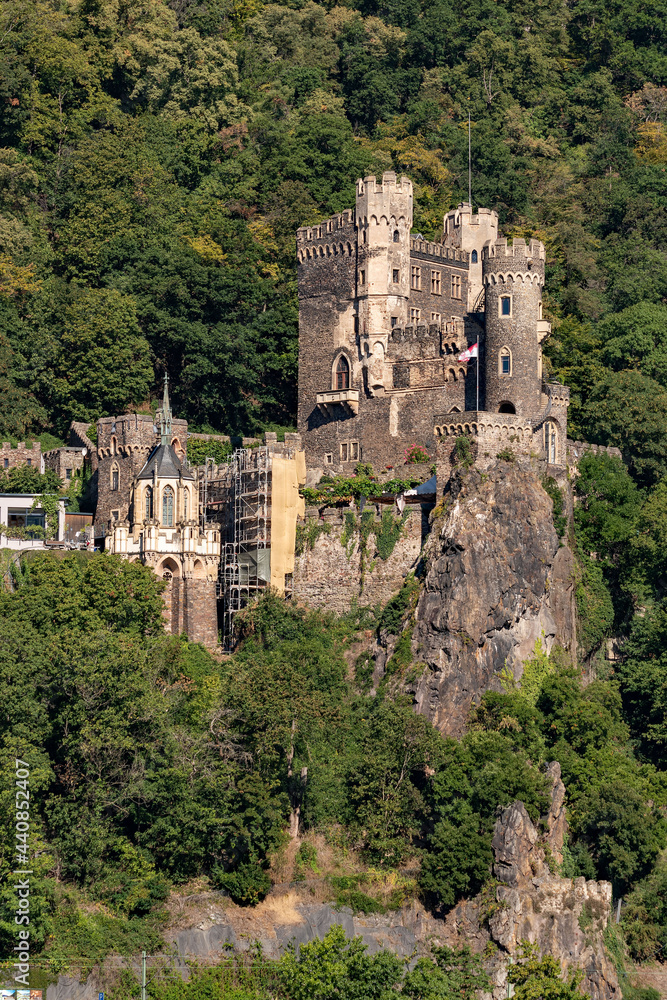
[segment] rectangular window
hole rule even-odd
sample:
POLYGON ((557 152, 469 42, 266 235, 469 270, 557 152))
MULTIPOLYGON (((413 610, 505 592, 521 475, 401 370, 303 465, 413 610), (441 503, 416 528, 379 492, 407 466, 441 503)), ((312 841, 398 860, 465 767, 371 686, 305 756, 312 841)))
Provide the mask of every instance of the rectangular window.
POLYGON ((451 297, 457 299, 461 299, 461 277, 458 275, 452 275, 451 282, 451 297))
POLYGON ((360 284, 365 284, 365 271, 361 269, 360 274, 360 284))
POLYGON ((27 459, 27 461, 26 463, 28 467, 31 467, 32 465, 32 459, 27 459))
POLYGON ((511 296, 501 296, 500 301, 500 315, 506 317, 511 316, 511 296))
POLYGON ((112 510, 111 513, 111 517, 113 521, 118 521, 119 519, 119 510, 112 510))
POLYGON ((501 373, 506 375, 510 374, 510 355, 503 355, 501 358, 501 373))
POLYGON ((393 283, 398 283, 399 281, 399 269, 394 268, 392 272, 392 279, 393 283))
POLYGON ((9 466, 9 460, 10 459, 6 458, 4 460, 4 467, 6 470, 9 466))
POLYGON ((438 270, 431 270, 431 290, 432 294, 441 295, 441 272, 438 270))
POLYGON ((333 455, 329 453, 328 452, 325 456, 325 464, 333 464, 333 455))
POLYGON ((341 447, 341 462, 348 462, 348 443, 342 443, 340 447, 341 447))
POLYGON ((391 320, 391 327, 393 328, 397 325, 398 319, 398 317, 392 315, 391 320))
POLYGON ((441 314, 437 312, 431 312, 431 323, 438 323, 438 325, 441 321, 441 314))
POLYGON ((67 480, 71 480, 72 474, 72 470, 73 469, 70 468, 66 469, 66 478, 67 480))
POLYGON ((421 267, 417 266, 411 266, 411 288, 417 290, 421 290, 421 267))
POLYGON ((411 308, 410 313, 410 317, 413 322, 420 320, 421 316, 421 310, 418 308, 411 308))
POLYGON ((111 487, 112 491, 117 491, 119 488, 119 474, 118 470, 112 470, 112 482, 111 487))
POLYGON ((358 442, 351 442, 350 449, 350 460, 354 461, 358 460, 359 456, 359 447, 358 442))

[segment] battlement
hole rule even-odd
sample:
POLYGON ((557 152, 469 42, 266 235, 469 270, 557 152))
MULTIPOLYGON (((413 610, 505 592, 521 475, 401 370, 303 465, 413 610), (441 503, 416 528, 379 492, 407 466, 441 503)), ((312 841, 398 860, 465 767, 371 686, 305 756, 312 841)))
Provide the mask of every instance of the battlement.
POLYGON ((42 457, 41 446, 38 441, 33 441, 30 447, 26 446, 25 442, 18 442, 17 446, 13 447, 10 442, 3 442, 0 451, 0 468, 7 470, 24 465, 28 465, 33 467, 40 471, 42 457))
POLYGON ((378 182, 375 176, 371 175, 363 179, 358 179, 356 183, 357 191, 357 197, 370 196, 378 194, 397 194, 406 195, 412 197, 413 193, 413 186, 411 180, 404 175, 398 180, 396 173, 392 171, 385 171, 382 176, 381 182, 378 182))
POLYGON ((297 230, 296 237, 296 241, 298 246, 326 239, 340 230, 347 230, 354 225, 355 217, 354 210, 348 209, 343 212, 317 225, 308 227, 301 227, 297 230))
POLYGON ((479 207, 476 214, 472 214, 472 206, 468 203, 460 203, 456 209, 451 210, 444 216, 443 225, 444 237, 453 235, 462 225, 475 227, 488 226, 498 231, 498 214, 495 210, 479 207))
POLYGON ((421 257, 434 259, 439 261, 446 260, 467 267, 469 259, 469 254, 465 251, 458 248, 430 242, 411 237, 410 240, 410 252, 421 257))
POLYGON ((558 383, 548 383, 546 386, 546 390, 552 405, 553 406, 561 406, 568 407, 570 400, 570 391, 569 387, 558 383))
POLYGON ((537 240, 531 240, 529 244, 522 238, 515 237, 511 245, 506 238, 498 239, 491 243, 486 244, 482 249, 482 263, 496 259, 513 259, 522 263, 527 259, 545 261, 545 249, 544 244, 537 240))

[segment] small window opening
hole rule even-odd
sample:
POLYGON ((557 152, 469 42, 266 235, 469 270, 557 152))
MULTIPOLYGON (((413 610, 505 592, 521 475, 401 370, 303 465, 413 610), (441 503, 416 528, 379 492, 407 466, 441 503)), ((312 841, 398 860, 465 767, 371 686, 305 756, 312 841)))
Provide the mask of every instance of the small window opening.
POLYGON ((502 296, 500 302, 501 300, 501 316, 511 316, 511 298, 508 296, 502 296))
POLYGON ((473 250, 471 254, 471 263, 478 263, 478 254, 477 250, 473 250))
POLYGON ((398 230, 394 230, 393 235, 393 241, 394 243, 398 243, 400 239, 400 234, 398 230))
POLYGON ((394 268, 392 272, 392 282, 394 283, 398 283, 399 281, 399 269, 394 268))

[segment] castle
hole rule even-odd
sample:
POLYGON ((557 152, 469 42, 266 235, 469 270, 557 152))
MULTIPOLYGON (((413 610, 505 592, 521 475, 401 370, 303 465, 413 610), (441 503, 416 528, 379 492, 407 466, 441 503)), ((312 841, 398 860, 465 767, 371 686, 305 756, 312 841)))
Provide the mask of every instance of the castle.
POLYGON ((386 171, 380 184, 373 176, 357 181, 356 207, 315 226, 297 230, 299 309, 299 365, 298 428, 304 443, 310 482, 326 473, 351 474, 360 460, 380 470, 402 466, 407 452, 415 443, 446 464, 454 437, 464 434, 472 438, 479 458, 493 458, 504 448, 542 457, 552 466, 565 466, 568 388, 543 382, 541 344, 551 327, 541 316, 546 254, 541 242, 499 239, 497 212, 462 204, 445 216, 441 242, 433 243, 412 235, 413 191, 411 180, 386 171), (470 346, 478 358, 472 365, 463 357, 470 346))
MULTIPOLYGON (((415 499, 420 508, 406 529, 417 559, 430 509, 449 477, 458 437, 466 436, 476 465, 483 467, 505 451, 537 458, 559 478, 565 473, 568 388, 543 382, 541 344, 551 327, 541 316, 546 254, 541 242, 499 238, 497 212, 462 204, 445 215, 441 243, 411 235, 414 193, 410 179, 386 172, 379 183, 374 176, 357 181, 356 206, 318 225, 297 230, 299 310, 298 434, 286 434, 284 444, 267 432, 264 443, 245 439, 228 463, 197 468, 187 465, 188 422, 172 418, 166 381, 162 407, 155 416, 133 414, 99 419, 94 443, 86 425, 72 424, 70 447, 50 451, 43 459, 67 481, 76 460, 89 462, 96 499, 96 536, 105 549, 149 566, 166 581, 165 612, 169 628, 215 648, 219 628, 228 647, 232 640, 234 615, 265 585, 301 597, 323 587, 306 581, 295 557, 296 523, 305 513, 298 486, 335 474, 352 475, 358 462, 371 463, 381 479, 400 477, 409 449, 418 444, 435 468, 438 486, 415 499)), ((13 461, 6 447, 5 467, 13 461)))

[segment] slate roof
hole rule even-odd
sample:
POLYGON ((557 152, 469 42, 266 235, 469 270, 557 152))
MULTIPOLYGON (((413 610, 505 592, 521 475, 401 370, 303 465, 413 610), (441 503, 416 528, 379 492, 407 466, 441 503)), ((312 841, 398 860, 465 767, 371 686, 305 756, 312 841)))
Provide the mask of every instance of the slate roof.
POLYGON ((175 451, 171 445, 159 444, 151 453, 146 463, 137 478, 141 480, 153 479, 155 469, 157 478, 165 478, 178 479, 180 475, 187 480, 194 480, 195 478, 191 471, 180 461, 175 451))

